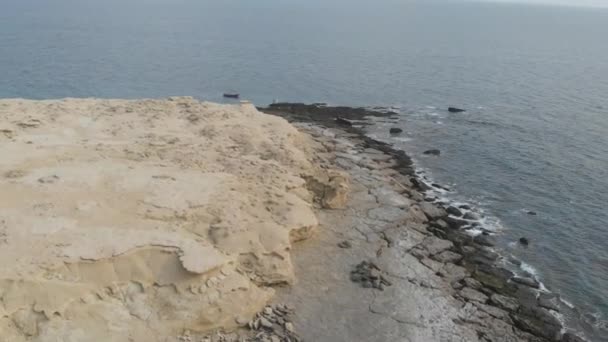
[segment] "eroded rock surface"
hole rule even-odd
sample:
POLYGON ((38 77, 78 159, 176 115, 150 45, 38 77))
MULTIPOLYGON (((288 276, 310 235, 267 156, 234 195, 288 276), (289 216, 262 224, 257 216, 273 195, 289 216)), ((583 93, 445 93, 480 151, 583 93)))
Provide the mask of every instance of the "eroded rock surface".
POLYGON ((0 255, 0 332, 4 341, 165 341, 185 329, 196 331, 235 326, 235 317, 250 317, 264 307, 275 291, 269 285, 294 282, 290 253, 292 242, 310 237, 318 222, 312 208, 313 195, 307 188, 305 178, 327 179, 324 202, 329 207, 338 207, 344 202, 348 185, 343 173, 317 169, 310 153, 311 140, 281 118, 260 113, 251 105, 232 106, 204 103, 188 98, 140 101, 73 99, 50 101, 0 100, 0 234, 1 238, 0 255))

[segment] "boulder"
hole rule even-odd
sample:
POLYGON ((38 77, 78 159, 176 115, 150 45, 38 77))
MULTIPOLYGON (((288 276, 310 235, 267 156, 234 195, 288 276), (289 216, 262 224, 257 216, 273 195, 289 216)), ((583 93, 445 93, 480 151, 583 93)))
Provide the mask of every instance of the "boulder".
POLYGON ((530 215, 535 216, 538 214, 536 212, 532 211, 528 211, 527 214, 530 215))
POLYGON ((449 112, 453 113, 466 112, 464 111, 466 110, 455 107, 449 107, 448 110, 449 112))
POLYGON ((538 297, 538 305, 541 307, 551 310, 559 312, 559 307, 557 297, 558 296, 554 294, 540 293, 538 297))
POLYGON ((431 227, 437 228, 442 230, 446 230, 448 228, 448 224, 443 220, 442 219, 438 219, 438 220, 431 222, 431 227))
POLYGON ((464 226, 468 224, 469 224, 469 222, 465 220, 460 219, 448 216, 447 216, 443 218, 442 218, 448 225, 450 228, 455 229, 459 229, 464 226))
POLYGON ((447 216, 447 212, 443 209, 431 203, 427 202, 420 202, 419 205, 420 208, 429 219, 430 220, 434 220, 442 217, 447 216))
POLYGON ((462 211, 457 208, 453 206, 449 206, 446 210, 448 214, 455 216, 460 217, 463 215, 462 211))
POLYGON ((527 238, 523 237, 522 237, 519 239, 519 243, 525 246, 528 246, 529 244, 529 240, 527 238))
POLYGON ((469 205, 463 204, 465 205, 459 205, 458 208, 466 210, 471 210, 471 207, 469 205))
POLYGON ((441 151, 437 149, 429 149, 431 150, 427 150, 423 152, 423 154, 428 155, 432 155, 439 156, 441 153, 441 151))
POLYGON ((523 330, 548 339, 553 341, 560 334, 561 328, 561 322, 547 310, 539 307, 530 307, 520 306, 516 314, 512 315, 512 318, 516 326, 523 330))
POLYGON ((560 341, 561 342, 585 342, 587 341, 571 332, 566 332, 562 337, 560 341))
POLYGON ((391 129, 389 130, 390 134, 398 134, 403 132, 404 131, 400 128, 394 127, 393 128, 389 128, 391 129))

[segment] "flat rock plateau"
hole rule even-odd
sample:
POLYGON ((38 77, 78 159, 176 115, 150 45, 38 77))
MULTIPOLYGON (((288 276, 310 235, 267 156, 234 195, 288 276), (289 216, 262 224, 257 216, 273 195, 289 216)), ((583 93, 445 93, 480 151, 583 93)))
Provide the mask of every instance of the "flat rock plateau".
POLYGON ((331 190, 330 179, 337 183, 341 174, 313 165, 313 141, 282 118, 260 113, 251 105, 217 105, 182 97, 163 100, 117 100, 71 99, 46 101, 0 100, 0 286, 0 333, 2 341, 174 341, 186 331, 204 332, 219 328, 232 329, 262 310, 274 294, 274 286, 295 281, 289 250, 293 242, 308 238, 318 224, 311 201, 318 196, 327 208, 339 201, 340 189, 326 196, 308 191, 307 180, 331 190))

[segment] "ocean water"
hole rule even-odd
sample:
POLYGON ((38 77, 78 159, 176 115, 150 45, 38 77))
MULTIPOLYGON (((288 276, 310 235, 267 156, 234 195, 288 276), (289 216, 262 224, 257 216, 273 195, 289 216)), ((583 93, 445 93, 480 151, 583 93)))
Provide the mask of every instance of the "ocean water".
POLYGON ((118 97, 129 98, 187 95, 219 102, 223 91, 237 91, 260 106, 274 101, 322 102, 358 106, 396 106, 400 114, 394 123, 378 123, 370 132, 391 141, 411 154, 427 176, 451 188, 450 199, 476 204, 486 215, 487 226, 498 231, 502 250, 524 261, 549 290, 559 293, 576 308, 566 319, 594 340, 603 340, 597 327, 608 323, 608 86, 608 10, 604 9, 497 4, 456 1, 236 0, 216 1, 194 0, 2 0, 0 8, 0 98, 118 97), (405 133, 394 139, 385 133, 392 126, 404 127, 405 133), (434 147, 442 151, 441 157, 426 157, 421 152, 434 147), (527 249, 512 243, 523 235, 532 241, 527 249), (468 109, 466 113, 450 114, 445 110, 449 105, 468 109))

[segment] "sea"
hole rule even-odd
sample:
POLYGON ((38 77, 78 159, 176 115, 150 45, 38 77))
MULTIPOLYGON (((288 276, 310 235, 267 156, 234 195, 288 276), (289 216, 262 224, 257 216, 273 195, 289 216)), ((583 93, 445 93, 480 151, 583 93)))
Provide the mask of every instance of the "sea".
POLYGON ((67 97, 154 98, 186 94, 203 100, 223 101, 222 92, 234 92, 262 107, 273 102, 324 102, 328 104, 388 108, 398 113, 392 120, 373 120, 368 133, 410 153, 422 177, 449 187, 450 191, 439 194, 447 200, 472 205, 483 217, 483 228, 496 233, 501 253, 521 261, 524 273, 538 278, 546 289, 559 294, 570 309, 562 312, 562 320, 594 341, 606 341, 608 331, 608 9, 446 0, 230 0, 218 1, 196 0, 0 0, 0 98, 54 99, 67 97), (390 127, 400 127, 405 131, 397 136, 388 134, 390 127), (467 110, 459 114, 446 111, 449 105, 467 110), (440 156, 424 155, 427 149, 440 149, 440 156), (516 242, 523 236, 531 242, 525 247, 516 242))

